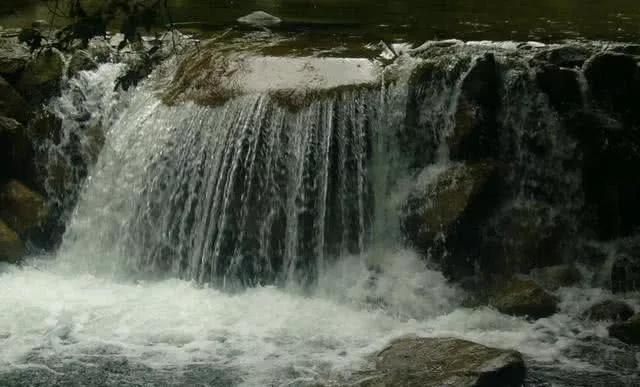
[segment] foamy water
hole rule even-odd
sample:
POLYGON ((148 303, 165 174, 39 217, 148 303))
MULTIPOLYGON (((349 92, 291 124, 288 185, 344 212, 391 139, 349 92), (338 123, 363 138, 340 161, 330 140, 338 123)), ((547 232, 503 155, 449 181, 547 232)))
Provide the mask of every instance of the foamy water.
MULTIPOLYGON (((461 293, 447 284, 440 274, 424 268, 411 252, 397 252, 388 262, 399 262, 391 266, 367 270, 363 260, 353 257, 321 276, 317 289, 309 295, 291 288, 259 287, 232 294, 178 280, 151 282, 122 282, 88 275, 60 273, 56 267, 36 260, 24 268, 6 267, 0 277, 0 375, 32 370, 58 376, 74 363, 100 370, 105 360, 126 359, 127 369, 138 366, 152 372, 188 370, 195 366, 229 375, 231 379, 213 382, 203 375, 201 382, 210 385, 300 385, 337 382, 353 379, 353 372, 370 366, 371 358, 391 340, 404 335, 462 338, 497 347, 517 349, 526 355, 528 361, 564 370, 607 372, 599 358, 575 358, 570 349, 586 339, 593 341, 607 338, 606 323, 586 323, 575 317, 588 305, 609 296, 605 291, 594 289, 562 289, 562 313, 534 322, 501 314, 489 308, 467 309, 455 305, 461 293)), ((592 344, 602 351, 606 344, 592 344)))

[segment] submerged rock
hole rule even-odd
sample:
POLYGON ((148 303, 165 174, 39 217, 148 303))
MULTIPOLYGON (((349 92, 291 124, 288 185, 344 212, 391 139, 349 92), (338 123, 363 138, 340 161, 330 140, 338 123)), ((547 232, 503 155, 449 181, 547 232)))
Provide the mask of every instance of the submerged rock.
POLYGON ((392 386, 493 386, 514 387, 523 385, 526 372, 525 365, 521 355, 515 351, 492 348, 468 341, 451 338, 405 338, 394 341, 388 347, 378 354, 375 373, 356 384, 363 387, 392 386))
POLYGON ((256 27, 270 27, 275 26, 281 23, 281 19, 277 17, 267 13, 263 11, 256 11, 237 19, 239 23, 248 25, 256 27))
POLYGON ((583 317, 591 320, 598 321, 610 320, 611 321, 624 321, 633 316, 634 312, 633 308, 624 302, 615 300, 605 300, 589 307, 583 314, 583 317))
POLYGON ((3 185, 0 190, 0 217, 13 229, 22 237, 43 226, 47 222, 50 215, 50 210, 43 196, 31 190, 21 183, 15 180, 11 180, 3 185))
POLYGON ((494 290, 489 298, 489 304, 501 312, 507 314, 517 316, 525 316, 536 319, 541 318, 548 317, 556 313, 558 309, 558 298, 548 293, 532 280, 525 280, 513 278, 504 287, 494 290))
POLYGON ((14 231, 4 222, 0 219, 0 261, 14 263, 20 259, 25 253, 25 247, 18 234, 14 231))
POLYGON ((59 92, 61 79, 65 68, 65 60, 63 54, 59 51, 55 49, 49 49, 41 51, 33 60, 31 60, 27 65, 17 84, 18 90, 26 97, 28 101, 34 104, 40 103, 59 92))
POLYGON ((609 334, 612 337, 619 339, 619 340, 628 344, 640 345, 640 313, 636 314, 628 320, 623 322, 614 324, 608 328, 609 334))

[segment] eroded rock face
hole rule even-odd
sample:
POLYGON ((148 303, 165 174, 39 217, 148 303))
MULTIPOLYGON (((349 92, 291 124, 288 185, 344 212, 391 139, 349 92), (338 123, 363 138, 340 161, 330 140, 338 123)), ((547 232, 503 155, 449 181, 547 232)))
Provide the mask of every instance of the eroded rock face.
POLYGON ((15 263, 25 254, 25 247, 22 241, 16 232, 11 229, 6 223, 0 220, 0 261, 15 263))
POLYGON ((556 313, 558 309, 558 298, 548 293, 532 280, 525 280, 513 278, 504 286, 493 291, 489 298, 489 304, 501 312, 507 314, 517 316, 524 316, 535 319, 547 317, 556 313))
POLYGON ((15 180, 11 180, 3 185, 0 191, 0 217, 14 230, 21 236, 26 236, 37 229, 45 225, 50 215, 50 210, 43 196, 31 190, 23 184, 15 180))
POLYGON ((384 350, 378 354, 375 373, 356 384, 363 387, 394 386, 477 386, 495 386, 514 387, 523 385, 526 369, 521 355, 515 351, 495 349, 471 342, 452 338, 404 338, 393 342, 384 350))
POLYGON ((593 305, 588 308, 583 314, 584 317, 595 321, 603 321, 607 320, 612 321, 624 321, 633 316, 634 312, 633 308, 624 302, 615 300, 606 300, 593 305))
POLYGON ((616 338, 625 343, 635 345, 640 345, 640 314, 636 314, 628 320, 624 322, 614 324, 608 328, 609 334, 612 337, 616 338))

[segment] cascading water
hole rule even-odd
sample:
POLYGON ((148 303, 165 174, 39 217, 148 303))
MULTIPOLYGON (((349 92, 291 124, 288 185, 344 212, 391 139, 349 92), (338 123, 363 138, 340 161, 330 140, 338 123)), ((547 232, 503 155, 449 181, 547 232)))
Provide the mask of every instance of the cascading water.
MULTIPOLYGON (((612 344, 603 322, 586 322, 576 317, 583 308, 610 295, 601 289, 562 288, 559 314, 535 322, 504 315, 491 308, 461 308, 464 293, 403 245, 400 232, 399 210, 416 185, 428 187, 443 174, 461 165, 453 131, 462 119, 460 97, 467 92, 465 81, 490 50, 501 65, 510 67, 501 97, 502 113, 489 118, 506 129, 503 140, 518 158, 509 176, 519 204, 538 197, 533 181, 562 179, 564 196, 549 204, 555 212, 574 192, 576 174, 563 174, 565 152, 573 145, 557 133, 558 124, 541 94, 532 89, 525 61, 512 57, 515 46, 484 43, 453 46, 437 57, 420 59, 402 55, 374 82, 347 84, 306 94, 302 105, 290 106, 273 90, 247 92, 213 107, 187 102, 167 106, 155 88, 163 82, 160 74, 126 95, 112 94, 110 85, 120 68, 109 64, 79 77, 95 80, 67 90, 53 105, 69 137, 87 132, 74 116, 82 105, 105 129, 105 143, 95 165, 90 167, 55 262, 36 259, 22 269, 8 268, 0 277, 0 377, 10 385, 85 383, 119 385, 339 385, 358 379, 354 371, 368 367, 372 356, 392 339, 403 335, 454 336, 501 348, 516 348, 526 356, 531 385, 568 385, 609 382, 631 385, 637 381, 635 355, 612 344), (554 140, 553 151, 536 160, 528 135, 554 140), (103 96, 96 105, 71 97, 79 91, 82 96, 103 96), (535 116, 541 119, 540 133, 526 132, 535 116), (422 65, 430 69, 425 79, 412 77, 422 65), (606 355, 592 360, 583 354, 598 350, 606 355)), ((64 145, 51 144, 53 154, 65 154, 64 145)), ((630 297, 626 300, 639 309, 638 301, 630 297)))

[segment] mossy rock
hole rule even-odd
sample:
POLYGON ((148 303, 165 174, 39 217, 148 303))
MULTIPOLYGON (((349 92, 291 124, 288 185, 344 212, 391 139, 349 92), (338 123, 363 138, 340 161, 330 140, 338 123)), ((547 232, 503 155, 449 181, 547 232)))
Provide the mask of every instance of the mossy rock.
POLYGON ((628 320, 624 322, 614 324, 608 328, 609 336, 616 338, 625 343, 635 345, 640 345, 640 313, 636 314, 628 320))
POLYGON ((0 261, 15 263, 25 254, 25 248, 24 244, 16 232, 9 227, 6 223, 0 220, 0 261))
POLYGON ((0 217, 14 230, 23 238, 27 236, 32 232, 44 226, 48 222, 50 215, 50 210, 44 197, 38 193, 34 192, 23 184, 15 180, 10 180, 0 188, 0 217))
POLYGON ((535 282, 531 280, 526 280, 513 278, 503 287, 493 290, 489 298, 489 304, 501 312, 507 314, 517 316, 524 316, 535 319, 549 317, 557 312, 559 299, 546 291, 535 282))
POLYGON ((525 364, 520 353, 510 350, 502 350, 455 338, 403 338, 393 342, 377 356, 376 370, 367 375, 355 384, 362 387, 395 386, 460 386, 495 386, 514 387, 523 385, 526 372, 525 364))

